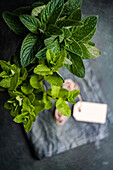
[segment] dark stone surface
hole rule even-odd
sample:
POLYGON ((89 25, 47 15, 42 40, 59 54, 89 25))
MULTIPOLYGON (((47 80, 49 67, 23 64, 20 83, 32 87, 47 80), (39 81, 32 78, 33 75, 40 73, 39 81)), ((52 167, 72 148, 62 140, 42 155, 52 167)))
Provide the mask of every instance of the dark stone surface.
MULTIPOLYGON (((3 170, 36 170, 34 169, 43 170, 77 170, 112 170, 113 168, 113 125, 110 125, 109 129, 110 133, 109 137, 105 139, 101 142, 100 148, 95 147, 94 143, 85 145, 69 151, 50 158, 46 158, 40 161, 37 160, 33 155, 32 149, 26 138, 22 128, 20 125, 14 123, 8 111, 3 108, 4 103, 8 97, 8 95, 2 92, 0 95, 0 169, 3 170)), ((98 48, 101 50, 102 54, 100 58, 90 61, 94 72, 100 84, 108 103, 113 111, 112 97, 113 91, 113 58, 112 59, 113 33, 112 29, 113 27, 113 16, 112 14, 113 4, 112 0, 84 0, 83 5, 83 10, 84 16, 86 15, 99 14, 100 18, 98 23, 97 32, 94 38, 98 48)), ((16 47, 19 42, 18 38, 6 25, 1 18, 1 12, 0 14, 0 59, 5 59, 9 60, 11 55, 14 53, 16 47)), ((8 1, 9 0, 0 0, 0 12, 4 11, 10 11, 22 5, 26 5, 30 4, 35 1, 27 0, 15 0, 17 1, 12 0, 8 1)))

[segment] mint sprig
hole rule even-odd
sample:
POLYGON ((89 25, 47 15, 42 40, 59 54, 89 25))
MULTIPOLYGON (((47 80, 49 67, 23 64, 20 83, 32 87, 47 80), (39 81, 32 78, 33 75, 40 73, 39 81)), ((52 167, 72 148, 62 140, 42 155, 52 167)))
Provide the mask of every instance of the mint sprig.
POLYGON ((11 110, 10 114, 14 117, 14 121, 17 123, 24 123, 25 132, 29 132, 39 113, 45 109, 50 109, 52 105, 52 99, 54 99, 56 107, 64 116, 71 116, 71 111, 68 105, 68 102, 74 104, 76 103, 74 99, 77 97, 80 91, 76 90, 70 91, 61 87, 64 81, 63 77, 57 72, 64 66, 73 74, 83 79, 85 75, 85 68, 83 60, 86 59, 92 59, 97 57, 100 55, 100 51, 96 48, 94 43, 90 41, 94 34, 96 30, 98 16, 89 16, 83 19, 81 17, 81 9, 82 0, 43 0, 40 2, 34 2, 31 6, 21 7, 17 9, 12 12, 3 12, 3 18, 7 25, 17 34, 23 37, 22 43, 18 46, 13 57, 11 62, 9 61, 0 60, 0 65, 2 70, 0 74, 0 91, 7 90, 9 94, 9 98, 6 102, 4 106, 7 109, 11 110), (44 80, 51 84, 51 89, 46 89, 43 82, 44 80))

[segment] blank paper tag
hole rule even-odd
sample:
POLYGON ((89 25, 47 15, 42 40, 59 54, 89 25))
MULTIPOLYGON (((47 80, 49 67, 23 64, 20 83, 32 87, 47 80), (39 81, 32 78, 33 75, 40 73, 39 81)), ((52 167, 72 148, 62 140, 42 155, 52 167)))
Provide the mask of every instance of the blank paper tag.
POLYGON ((84 101, 80 102, 81 101, 77 102, 74 106, 73 111, 73 117, 78 121, 89 122, 96 123, 100 123, 104 124, 106 121, 107 108, 107 104, 94 103, 88 102, 82 102, 84 101), (79 109, 80 107, 80 111, 79 109))

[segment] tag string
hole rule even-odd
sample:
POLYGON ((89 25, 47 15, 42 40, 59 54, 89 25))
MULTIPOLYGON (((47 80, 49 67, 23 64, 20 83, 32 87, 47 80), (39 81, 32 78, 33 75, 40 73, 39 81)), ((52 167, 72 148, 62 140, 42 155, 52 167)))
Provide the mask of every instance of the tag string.
POLYGON ((81 95, 79 93, 78 98, 80 102, 80 106, 78 106, 78 111, 81 112, 82 102, 83 101, 81 95))

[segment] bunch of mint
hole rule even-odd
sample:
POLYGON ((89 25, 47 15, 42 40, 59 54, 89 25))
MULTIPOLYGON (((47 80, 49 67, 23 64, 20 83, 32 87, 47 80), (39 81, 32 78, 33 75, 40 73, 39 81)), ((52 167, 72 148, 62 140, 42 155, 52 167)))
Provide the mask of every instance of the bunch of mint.
POLYGON ((38 2, 34 2, 31 6, 21 7, 13 11, 12 13, 8 12, 3 12, 3 18, 7 24, 14 32, 22 37, 22 43, 18 46, 14 55, 11 62, 10 61, 6 62, 7 61, 0 60, 0 64, 3 71, 0 74, 0 91, 7 89, 10 96, 10 99, 4 104, 5 108, 11 110, 11 114, 14 118, 13 120, 17 123, 24 123, 24 127, 27 133, 30 131, 38 113, 45 109, 50 109, 52 105, 51 99, 55 99, 56 108, 64 115, 69 117, 71 115, 71 111, 67 103, 67 102, 75 104, 74 99, 78 96, 79 92, 78 90, 69 91, 61 87, 64 81, 62 77, 58 72, 61 67, 65 67, 73 74, 83 79, 85 75, 85 69, 83 59, 89 59, 98 57, 100 55, 100 51, 96 48, 94 43, 90 41, 96 31, 96 27, 98 16, 90 16, 81 20, 81 12, 80 8, 83 0, 41 0, 38 2), (45 80, 51 84, 51 88, 46 90, 45 89, 43 84, 43 80, 45 80))

